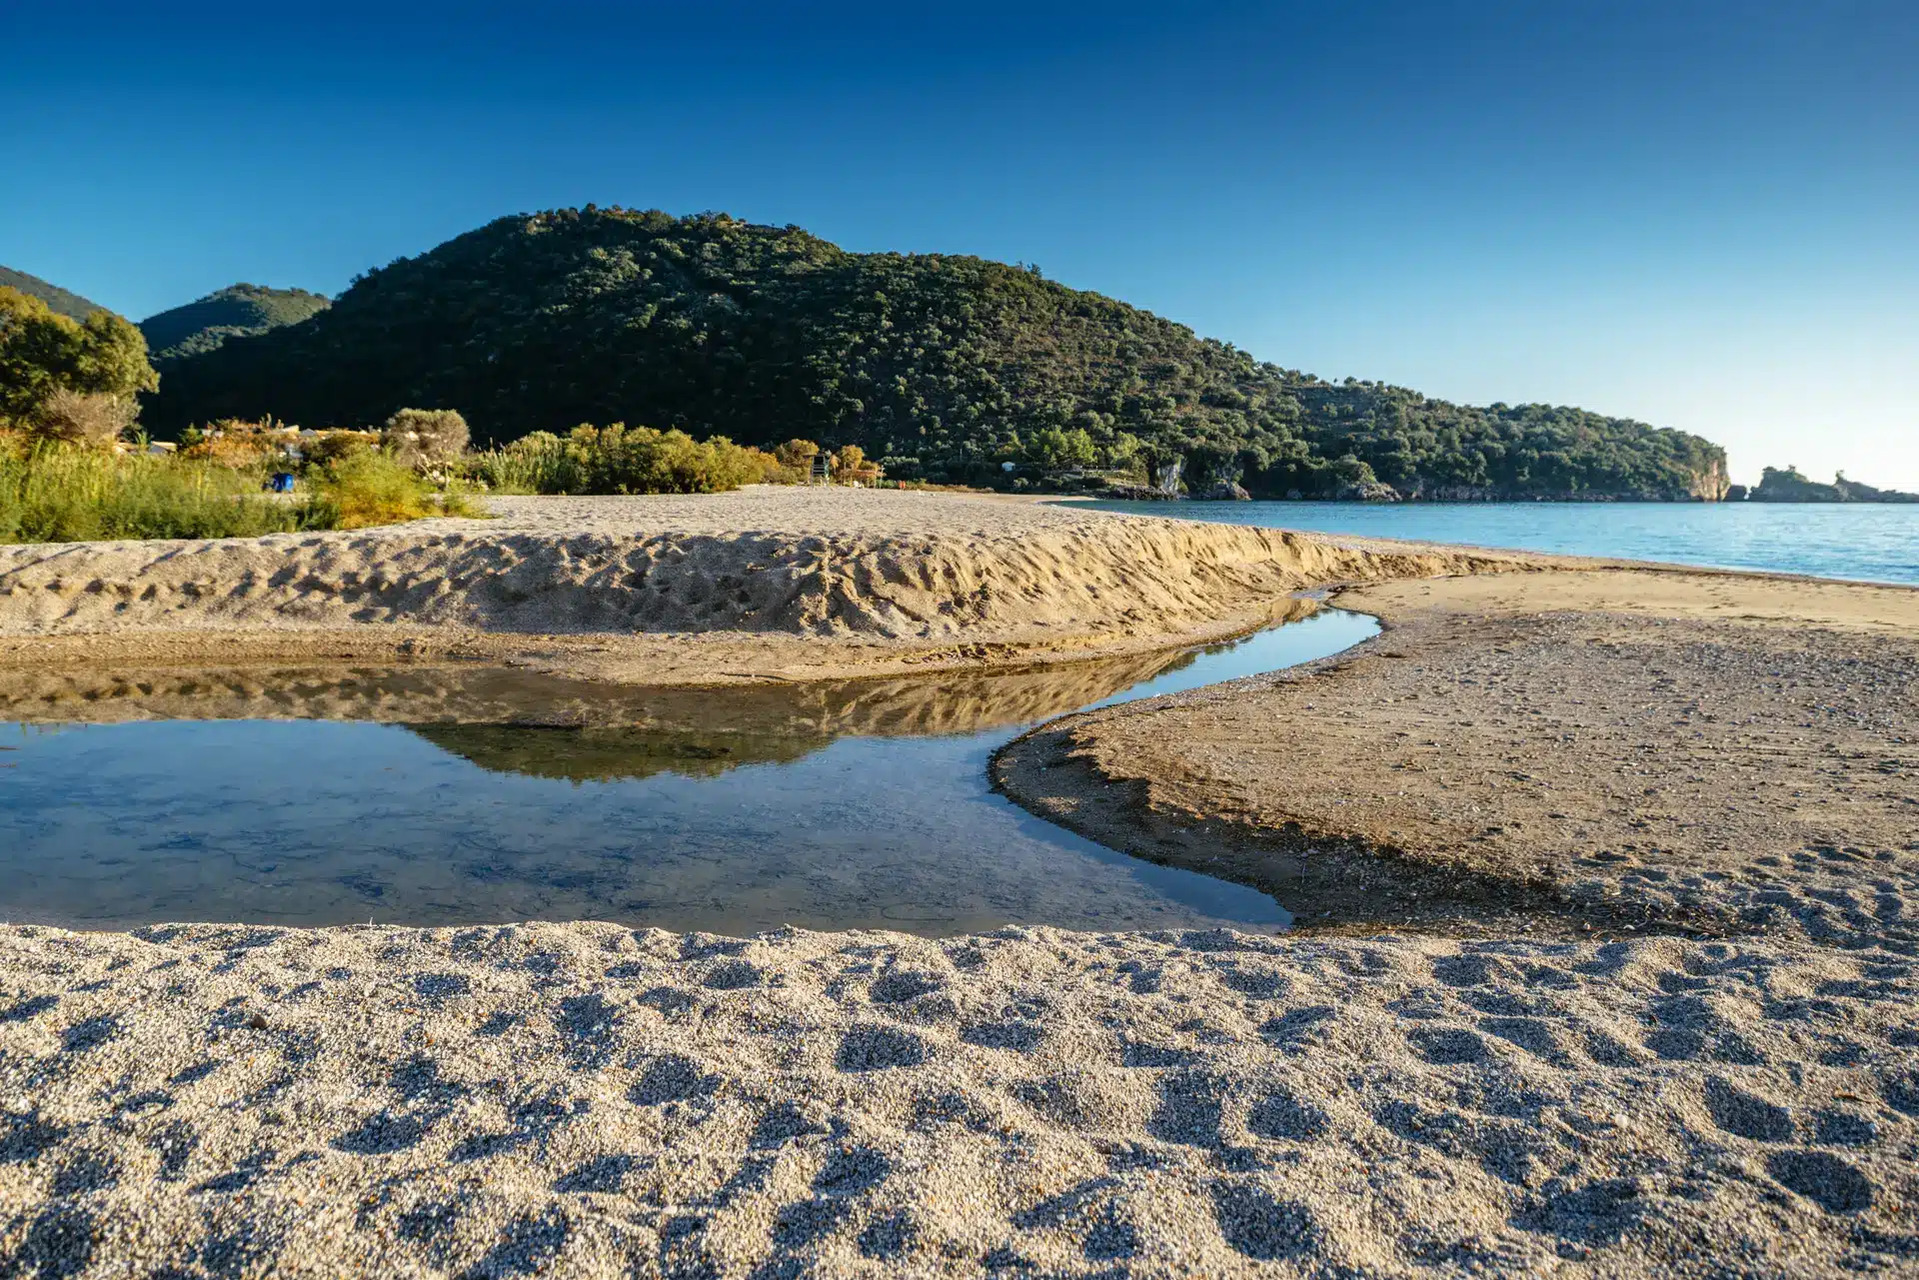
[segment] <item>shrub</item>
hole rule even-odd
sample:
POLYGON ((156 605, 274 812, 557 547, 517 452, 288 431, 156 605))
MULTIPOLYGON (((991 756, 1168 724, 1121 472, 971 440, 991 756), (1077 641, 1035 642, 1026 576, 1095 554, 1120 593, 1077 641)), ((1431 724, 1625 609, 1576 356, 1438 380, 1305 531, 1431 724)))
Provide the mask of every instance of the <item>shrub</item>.
POLYGON ((323 432, 304 442, 300 445, 303 458, 308 465, 327 467, 355 454, 372 451, 380 444, 380 436, 376 433, 338 430, 323 432))
POLYGON ((471 456, 461 469, 463 475, 493 492, 521 494, 610 494, 707 493, 733 490, 747 483, 795 483, 804 474, 784 464, 780 454, 739 446, 721 435, 699 442, 680 430, 661 431, 615 423, 603 428, 584 423, 563 437, 539 431, 504 446, 471 456))
POLYGON ((465 477, 493 492, 508 494, 546 494, 567 492, 560 479, 565 446, 559 437, 548 432, 534 432, 505 446, 469 456, 463 469, 465 477))
POLYGON ((419 474, 390 455, 369 450, 351 452, 326 467, 316 468, 309 474, 318 505, 324 509, 326 527, 344 529, 398 523, 435 515, 467 515, 480 514, 458 490, 440 496, 419 474))
POLYGON ((133 425, 138 415, 137 404, 132 398, 103 393, 89 394, 62 387, 56 387, 49 391, 28 419, 29 433, 38 439, 102 449, 109 448, 133 425))
POLYGON ((193 428, 182 434, 180 454, 183 459, 216 463, 236 471, 264 472, 270 464, 281 458, 298 443, 298 430, 269 418, 258 421, 224 419, 204 427, 193 428))
POLYGON ((783 465, 775 454, 768 453, 751 446, 744 446, 743 450, 749 462, 758 472, 749 483, 779 484, 796 484, 804 481, 806 473, 796 471, 783 465))
POLYGON ((419 469, 444 467, 458 459, 466 451, 470 438, 469 427, 460 413, 449 409, 429 410, 408 408, 400 410, 388 419, 382 432, 382 447, 403 465, 419 469))
POLYGON ((183 459, 219 465, 235 472, 256 471, 263 469, 272 452, 265 442, 257 438, 245 436, 221 436, 207 438, 180 450, 180 455, 183 459))
POLYGON ((790 476, 782 478, 791 483, 801 483, 810 477, 814 459, 821 451, 820 446, 812 441, 795 437, 774 448, 773 455, 779 465, 790 476))
POLYGON ((325 515, 304 504, 279 502, 261 496, 254 480, 217 463, 142 455, 120 456, 104 450, 42 443, 30 447, 0 450, 0 542, 48 542, 132 538, 203 538, 252 535, 327 527, 325 515))
POLYGON ((832 475, 836 482, 843 484, 859 484, 871 485, 880 478, 881 472, 879 466, 867 460, 861 446, 849 444, 837 449, 832 459, 832 475))

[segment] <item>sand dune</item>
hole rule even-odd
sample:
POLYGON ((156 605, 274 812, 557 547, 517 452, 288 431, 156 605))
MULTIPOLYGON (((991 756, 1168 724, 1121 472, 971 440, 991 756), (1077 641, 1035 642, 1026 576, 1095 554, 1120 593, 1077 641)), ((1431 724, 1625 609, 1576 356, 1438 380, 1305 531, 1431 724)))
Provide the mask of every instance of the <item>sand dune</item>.
POLYGON ((1126 517, 1008 500, 917 493, 789 488, 690 498, 494 499, 499 520, 441 520, 351 533, 185 542, 0 546, 0 654, 11 664, 68 657, 86 661, 184 658, 213 631, 227 657, 330 654, 334 644, 537 657, 602 678, 656 680, 690 665, 710 678, 738 672, 895 663, 918 657, 967 665, 1084 652, 1140 651, 1259 624, 1300 588, 1353 580, 1472 571, 1524 559, 1458 551, 1366 549, 1279 531, 1126 517), (660 638, 673 637, 677 661, 660 661, 660 638))

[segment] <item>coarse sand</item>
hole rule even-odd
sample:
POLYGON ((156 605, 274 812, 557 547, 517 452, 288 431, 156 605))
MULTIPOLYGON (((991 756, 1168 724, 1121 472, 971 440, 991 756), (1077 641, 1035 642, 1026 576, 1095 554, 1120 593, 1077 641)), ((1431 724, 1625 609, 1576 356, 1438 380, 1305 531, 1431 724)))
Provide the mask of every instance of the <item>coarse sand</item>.
POLYGON ((1629 924, 1726 935, 1759 932, 1835 945, 1919 952, 1919 590, 1756 576, 1617 569, 1378 584, 1341 594, 1338 603, 1381 616, 1387 629, 1369 642, 1315 665, 1053 721, 1003 749, 994 765, 997 783, 1022 804, 1115 847, 1250 883, 1324 923, 1484 929, 1490 917, 1511 914, 1617 929, 1629 924))
POLYGON ((890 934, 777 933, 745 941, 574 923, 443 930, 160 927, 120 935, 1 929, 0 1256, 12 1275, 721 1275, 1330 1275, 1801 1276, 1909 1272, 1919 1263, 1919 1051, 1912 961, 1883 953, 1657 938, 1610 942, 1079 934, 1029 929, 937 942, 890 934))

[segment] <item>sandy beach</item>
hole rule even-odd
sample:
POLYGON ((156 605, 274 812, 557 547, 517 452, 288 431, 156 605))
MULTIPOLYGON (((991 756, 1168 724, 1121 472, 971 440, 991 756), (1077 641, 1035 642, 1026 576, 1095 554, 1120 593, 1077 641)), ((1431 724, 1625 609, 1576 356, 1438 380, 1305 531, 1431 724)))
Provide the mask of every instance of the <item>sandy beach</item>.
POLYGON ((5 1065, 0 1201, 13 1207, 0 1247, 15 1274, 63 1275, 1411 1275, 1827 1275, 1913 1266, 1918 1097, 1910 963, 1883 953, 1654 939, 1601 943, 1060 934, 1042 929, 939 942, 876 934, 786 934, 738 941, 580 924, 418 931, 358 928, 312 932, 190 926, 105 936, 16 929, 0 933, 5 1065))
POLYGON ((997 781, 1026 806, 1139 856, 1210 869, 1270 889, 1326 925, 1395 923, 1479 930, 1491 915, 1545 927, 1650 928, 1728 936, 1760 932, 1852 947, 1919 948, 1919 590, 1738 574, 1592 569, 1381 584, 1340 593, 1336 603, 1378 615, 1388 628, 1374 640, 1320 664, 1053 722, 1006 748, 995 763, 997 781))
POLYGON ((353 532, 206 541, 0 546, 0 667, 199 664, 213 651, 229 662, 482 660, 604 681, 655 685, 959 670, 1146 652, 1246 631, 1288 611, 1295 592, 1333 583, 1523 566, 1528 557, 1326 539, 1262 529, 1131 518, 1007 498, 834 488, 754 487, 723 495, 602 498, 493 498, 494 520, 446 519, 353 532))
MULTIPOLYGON (((1354 583, 1336 602, 1383 618, 1378 639, 1312 667, 1064 718, 1003 750, 994 780, 1023 806, 1133 854, 1253 884, 1301 913, 1294 934, 999 932, 943 939, 787 930, 741 939, 584 923, 305 930, 185 923, 111 934, 0 927, 0 1276, 842 1276, 1830 1276, 1919 1270, 1919 711, 1919 592, 1750 575, 1674 572, 1166 522, 941 494, 749 494, 500 506, 503 519, 245 543, 0 548, 0 692, 54 719, 96 704, 105 720, 177 713, 196 651, 243 656, 215 691, 227 714, 523 715, 525 692, 442 661, 470 654, 554 681, 569 715, 618 719, 625 692, 566 684, 592 675, 631 683, 995 667, 1065 655, 1118 657, 1273 617, 1302 588, 1354 583), (258 663, 415 657, 291 699, 258 663)), ((1125 672, 1087 664, 1077 683, 1016 685, 974 716, 1050 714, 1125 672)), ((910 727, 917 702, 821 694, 820 720, 910 727)))

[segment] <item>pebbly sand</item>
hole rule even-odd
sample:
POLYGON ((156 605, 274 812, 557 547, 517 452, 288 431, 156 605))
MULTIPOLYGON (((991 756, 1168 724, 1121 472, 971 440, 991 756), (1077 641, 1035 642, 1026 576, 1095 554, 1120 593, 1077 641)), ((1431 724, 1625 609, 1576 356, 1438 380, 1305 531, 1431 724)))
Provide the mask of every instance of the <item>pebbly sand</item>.
POLYGON ((1630 925, 1726 936, 1758 932, 1834 945, 1919 952, 1919 590, 1760 576, 1615 569, 1380 584, 1340 594, 1337 603, 1381 616, 1387 630, 1371 641, 1314 666, 1053 721, 1007 747, 994 764, 997 782, 1027 807, 1139 856, 1213 870, 1266 889, 1327 923, 1482 928, 1491 913, 1616 929, 1630 925))
MULTIPOLYGON (((1919 1272, 1919 943, 1914 920, 1913 594, 1726 575, 1567 570, 1379 583, 1340 600, 1388 620, 1383 637, 1316 668, 1068 718, 1007 748, 995 777, 1020 802, 1132 852, 1265 886, 1322 911, 1295 935, 1095 934, 1028 928, 940 941, 877 933, 681 936, 595 924, 301 930, 176 924, 120 934, 0 927, 0 1276, 478 1276, 1311 1275, 1812 1276, 1919 1272)), ((1020 602, 974 615, 995 645, 966 653, 970 622, 861 631, 749 613, 800 670, 884 667, 889 650, 956 664, 1099 646, 1092 624, 1174 600, 1132 637, 1238 619, 1309 582, 1548 564, 1427 548, 1343 548, 1308 539, 1210 544, 1184 578, 1173 566, 1197 527, 971 502, 911 519, 991 527, 956 555, 1003 565, 1020 602)), ((211 581, 217 606, 111 614, 118 586, 57 596, 26 567, 0 605, 12 689, 165 715, 173 624, 310 661, 407 616, 285 618, 286 592, 232 547, 173 554, 112 547, 77 550, 62 582, 211 581), (145 655, 144 675, 115 681, 62 669, 87 653, 145 655)), ((497 624, 522 662, 578 663, 564 643, 531 657, 521 614, 477 580, 419 635, 497 624)), ((598 581, 561 557, 566 537, 512 511, 539 552, 546 611, 598 581)), ((496 688, 374 683, 370 698, 488 709, 513 702, 496 688)), ((680 636, 651 652, 707 679, 762 638, 733 633, 726 660, 680 636)), ((426 565, 476 554, 439 529, 372 534, 426 565)), ((746 500, 679 511, 701 537, 741 538, 746 500)), ((225 695, 240 715, 273 696, 235 675, 225 695)), ((860 588, 869 619, 892 597, 883 572, 860 588)), ((868 494, 848 527, 887 542, 868 494)), ((306 566, 347 552, 290 547, 306 566)), ((629 555, 652 534, 610 534, 629 555)), ((603 672, 638 670, 626 649, 603 672)))
POLYGON ((0 934, 5 1056, 0 1202, 13 1207, 0 1247, 12 1274, 71 1275, 1410 1275, 1824 1275, 1911 1270, 1919 1253, 1919 1055, 1911 961, 1881 952, 1645 939, 1609 943, 1063 934, 1022 930, 940 943, 884 934, 778 934, 742 941, 574 924, 423 932, 369 928, 306 932, 188 925, 107 936, 17 928, 0 934))

